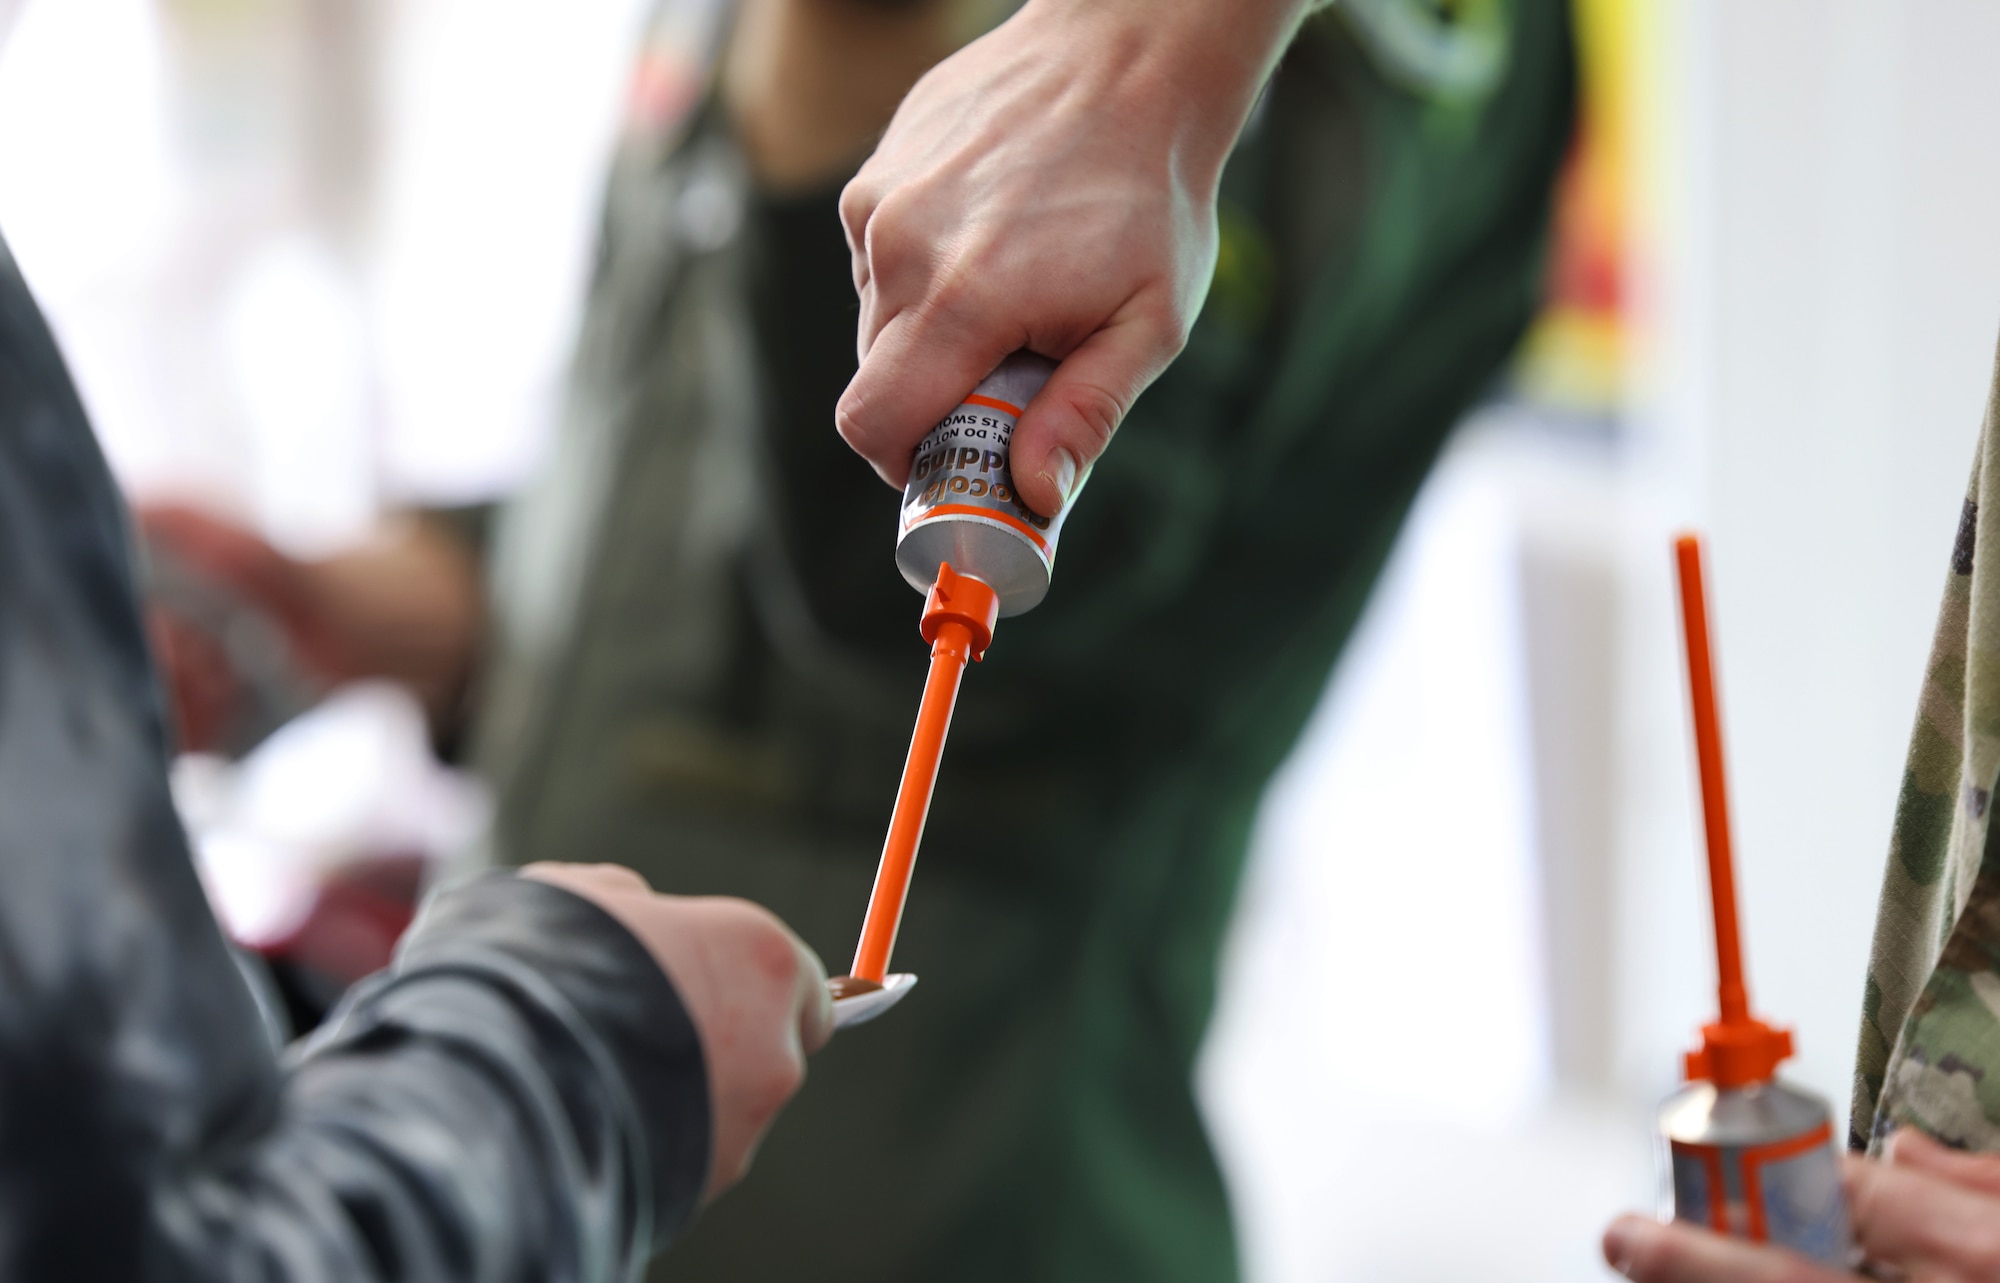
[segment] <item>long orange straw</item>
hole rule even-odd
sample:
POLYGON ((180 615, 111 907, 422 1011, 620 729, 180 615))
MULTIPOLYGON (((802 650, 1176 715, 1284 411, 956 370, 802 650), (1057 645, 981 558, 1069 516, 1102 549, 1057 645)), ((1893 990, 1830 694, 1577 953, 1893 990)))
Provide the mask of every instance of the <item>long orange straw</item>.
POLYGON ((1697 748, 1718 966, 1718 991, 1722 1024, 1736 1025, 1749 1019, 1747 993, 1743 978, 1722 747, 1705 603, 1700 540, 1686 533, 1675 541, 1694 727, 1697 748))
POLYGON ((1718 971, 1719 1020, 1701 1027, 1701 1046, 1687 1055, 1684 1066, 1689 1080, 1709 1080, 1722 1089, 1744 1088, 1771 1079, 1778 1064, 1794 1053, 1790 1033, 1751 1016, 1743 974, 1720 729, 1698 538, 1689 533, 1678 538, 1675 545, 1689 676, 1689 686, 1698 756, 1718 971))
POLYGON ((955 573, 944 563, 926 604, 922 632, 933 648, 925 688, 851 975, 882 984, 897 935, 961 679, 968 660, 979 659, 990 642, 997 613, 997 597, 983 581, 955 573))

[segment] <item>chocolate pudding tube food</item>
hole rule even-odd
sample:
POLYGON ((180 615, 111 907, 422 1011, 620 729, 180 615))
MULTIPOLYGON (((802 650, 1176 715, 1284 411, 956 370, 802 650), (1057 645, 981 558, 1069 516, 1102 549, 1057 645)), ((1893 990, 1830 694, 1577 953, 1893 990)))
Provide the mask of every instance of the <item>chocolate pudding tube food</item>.
POLYGON ((888 967, 965 664, 982 658, 999 619, 1023 613, 1041 602, 1048 589, 1059 533, 1071 503, 1052 519, 1035 512, 1016 497, 1010 465, 1012 435, 1025 408, 1046 383, 1056 363, 1033 353, 1019 352, 1004 360, 958 407, 924 437, 916 452, 900 509, 895 560, 906 581, 927 595, 919 633, 932 647, 931 665, 851 975, 829 981, 839 1023, 859 1023, 896 1000, 880 996, 885 985, 900 994, 915 978, 889 975, 888 967))
POLYGON ((1666 1101, 1658 1115, 1666 1169, 1663 1184, 1673 1218, 1753 1241, 1773 1243, 1844 1269, 1854 1252, 1829 1106, 1822 1099, 1776 1080, 1775 1067, 1794 1053, 1790 1033, 1752 1017, 1743 976, 1719 725, 1698 540, 1686 534, 1675 543, 1704 816, 1719 983, 1719 1020, 1702 1028, 1702 1046, 1685 1057, 1686 1087, 1666 1101))

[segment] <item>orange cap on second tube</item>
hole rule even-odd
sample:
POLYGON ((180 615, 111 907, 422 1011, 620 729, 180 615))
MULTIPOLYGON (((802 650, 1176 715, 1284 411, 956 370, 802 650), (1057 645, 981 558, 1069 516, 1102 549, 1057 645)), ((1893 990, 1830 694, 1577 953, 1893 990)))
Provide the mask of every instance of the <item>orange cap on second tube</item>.
POLYGON ((1692 709, 1698 757, 1718 969, 1719 1020, 1702 1027, 1702 1045, 1685 1056, 1685 1072, 1689 1080, 1706 1079, 1725 1089, 1771 1080, 1778 1064, 1793 1054, 1791 1033, 1752 1017, 1743 975, 1721 740, 1704 591, 1700 540, 1686 533, 1675 544, 1692 709))

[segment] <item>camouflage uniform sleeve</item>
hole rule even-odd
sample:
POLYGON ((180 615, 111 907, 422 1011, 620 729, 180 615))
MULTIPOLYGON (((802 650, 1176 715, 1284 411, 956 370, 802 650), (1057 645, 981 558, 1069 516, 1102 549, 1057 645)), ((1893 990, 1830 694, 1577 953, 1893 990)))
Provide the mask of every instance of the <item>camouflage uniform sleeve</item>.
POLYGON ((1957 535, 1898 802, 1866 985, 1854 1084, 1850 1145, 1875 1150, 1894 1127, 1913 1124, 1955 1146, 2000 1150, 2000 852, 1990 840, 1989 803, 2000 767, 2000 513, 2000 373, 1998 366, 1957 535))

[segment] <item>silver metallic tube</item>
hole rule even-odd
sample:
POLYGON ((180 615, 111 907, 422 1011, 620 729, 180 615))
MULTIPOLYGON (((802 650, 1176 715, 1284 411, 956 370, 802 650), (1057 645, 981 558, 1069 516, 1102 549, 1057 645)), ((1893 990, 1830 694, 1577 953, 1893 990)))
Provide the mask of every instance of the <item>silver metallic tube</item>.
POLYGON ((1040 603, 1048 589, 1060 531, 1075 498, 1053 519, 1030 510, 1015 494, 1010 464, 1011 437, 1023 410, 1046 383, 1057 363, 1025 350, 1009 356, 965 401, 924 437, 917 450, 901 506, 895 561, 904 578, 921 593, 929 590, 943 562, 990 585, 999 596, 999 616, 1019 615, 1040 603))
POLYGON ((1819 1097, 1772 1080, 1740 1088, 1720 1088, 1708 1081, 1693 1081, 1663 1104, 1659 1119, 1664 1145, 1672 1218, 1741 1238, 1779 1245, 1838 1268, 1849 1268, 1854 1251, 1831 1112, 1819 1097))

